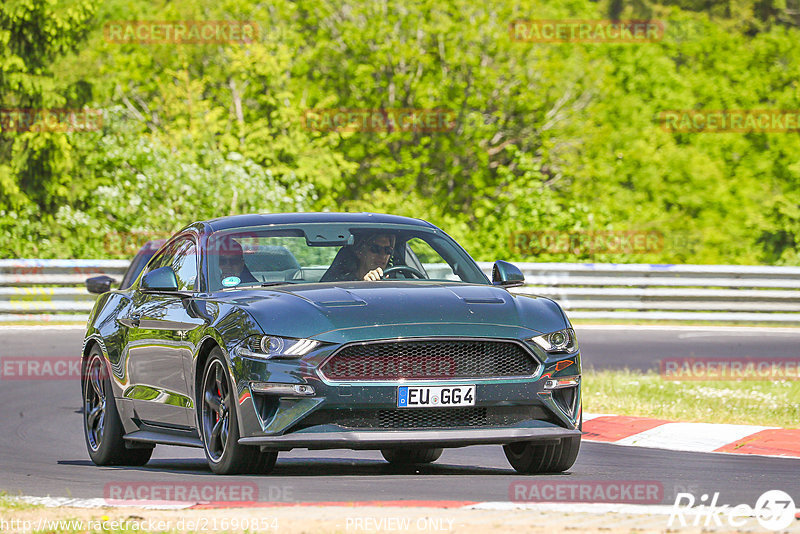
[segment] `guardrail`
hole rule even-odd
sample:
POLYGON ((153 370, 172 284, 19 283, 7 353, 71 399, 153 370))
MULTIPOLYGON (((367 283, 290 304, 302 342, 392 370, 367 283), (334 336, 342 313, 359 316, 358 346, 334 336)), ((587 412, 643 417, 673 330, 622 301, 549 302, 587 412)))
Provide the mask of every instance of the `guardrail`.
MULTIPOLYGON (((515 293, 546 296, 555 300, 575 319, 662 320, 685 320, 739 322, 800 323, 800 267, 688 265, 535 263, 518 263, 526 278, 526 286, 510 290, 515 293)), ((84 287, 85 278, 106 273, 120 281, 128 265, 127 260, 0 260, 0 322, 47 321, 67 322, 85 321, 95 299, 84 287)), ((492 263, 480 262, 480 267, 490 276, 492 263)))
POLYGON ((89 293, 85 287, 85 280, 90 277, 105 274, 113 277, 120 282, 129 264, 129 260, 49 260, 31 259, 9 260, 0 260, 0 322, 85 322, 97 296, 89 293))
MULTIPOLYGON (((617 264, 521 263, 516 265, 525 273, 526 286, 511 291, 519 293, 540 295, 555 299, 574 319, 667 320, 794 323, 800 323, 800 267, 700 265, 617 264)), ((490 271, 492 263, 480 263, 482 269, 490 271)))

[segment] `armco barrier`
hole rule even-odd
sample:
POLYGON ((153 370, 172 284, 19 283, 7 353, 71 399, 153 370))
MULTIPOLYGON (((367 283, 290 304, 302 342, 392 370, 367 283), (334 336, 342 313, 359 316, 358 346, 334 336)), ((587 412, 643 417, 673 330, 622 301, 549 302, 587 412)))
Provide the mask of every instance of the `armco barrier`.
MULTIPOLYGON (((580 319, 659 320, 679 320, 749 322, 800 323, 800 267, 701 265, 520 263, 516 265, 525 273, 526 286, 511 291, 519 293, 541 295, 554 299, 567 311, 570 318, 580 319)), ((479 263, 484 270, 490 272, 492 263, 479 263)))
POLYGON ((51 260, 29 259, 9 260, 0 260, 0 322, 80 322, 85 321, 96 297, 85 290, 85 280, 90 277, 106 274, 120 282, 129 264, 128 260, 51 260))
MULTIPOLYGON (((800 267, 688 265, 535 263, 518 263, 526 278, 526 286, 512 289, 514 293, 539 295, 555 299, 574 319, 663 320, 685 320, 739 322, 800 323, 800 267)), ((120 281, 128 265, 126 260, 0 260, 0 322, 42 321, 61 322, 85 321, 95 299, 84 287, 85 278, 105 273, 120 281)), ((481 262, 480 267, 490 276, 492 263, 481 262)), ((425 266, 434 277, 436 266, 425 266)))

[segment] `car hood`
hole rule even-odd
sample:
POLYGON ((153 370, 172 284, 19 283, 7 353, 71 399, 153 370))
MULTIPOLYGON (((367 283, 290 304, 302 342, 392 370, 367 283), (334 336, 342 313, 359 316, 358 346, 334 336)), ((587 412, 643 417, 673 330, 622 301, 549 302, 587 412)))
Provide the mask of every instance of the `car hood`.
POLYGON ((419 281, 379 281, 296 285, 236 291, 217 299, 241 307, 257 321, 265 333, 295 337, 303 337, 335 342, 408 336, 440 335, 509 336, 520 330, 536 334, 565 328, 566 321, 558 305, 546 298, 510 294, 504 289, 495 286, 419 281))

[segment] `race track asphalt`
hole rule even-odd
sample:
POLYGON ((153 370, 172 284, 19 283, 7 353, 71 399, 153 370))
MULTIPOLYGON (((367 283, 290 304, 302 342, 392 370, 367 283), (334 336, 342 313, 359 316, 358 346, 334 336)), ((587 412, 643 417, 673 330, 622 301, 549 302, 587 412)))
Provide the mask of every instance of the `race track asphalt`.
MULTIPOLYGON (((217 477, 208 470, 201 450, 158 446, 149 465, 137 468, 99 468, 90 463, 83 439, 79 381, 72 380, 0 380, 0 490, 12 494, 87 498, 103 497, 106 484, 132 482, 164 483, 242 481, 259 485, 259 500, 288 501, 456 500, 477 501, 508 501, 510 484, 521 479, 540 481, 657 481, 663 488, 663 504, 672 504, 677 492, 719 494, 719 504, 754 504, 759 495, 770 489, 783 489, 800 503, 800 459, 679 452, 584 442, 576 464, 566 475, 520 477, 508 466, 500 446, 478 446, 446 450, 441 459, 432 465, 402 470, 386 464, 377 451, 317 451, 297 450, 280 454, 275 470, 268 476, 217 477)), ((659 358, 675 356, 796 356, 800 340, 800 331, 731 330, 610 327, 577 327, 585 365, 597 368, 655 369, 659 358)), ((83 331, 78 329, 0 329, 0 358, 70 356, 79 353, 83 331)))

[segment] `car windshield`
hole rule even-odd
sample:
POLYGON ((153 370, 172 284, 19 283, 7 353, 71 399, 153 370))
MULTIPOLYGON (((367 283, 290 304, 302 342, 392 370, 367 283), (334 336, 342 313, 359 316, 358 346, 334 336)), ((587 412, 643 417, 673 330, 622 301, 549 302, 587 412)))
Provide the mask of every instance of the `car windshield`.
POLYGON ((379 269, 384 278, 406 280, 430 280, 485 284, 490 283, 472 259, 450 238, 432 229, 403 226, 362 226, 319 224, 307 224, 302 226, 258 228, 251 227, 217 232, 208 237, 207 260, 211 291, 249 286, 329 282, 362 281, 367 273, 379 269))

